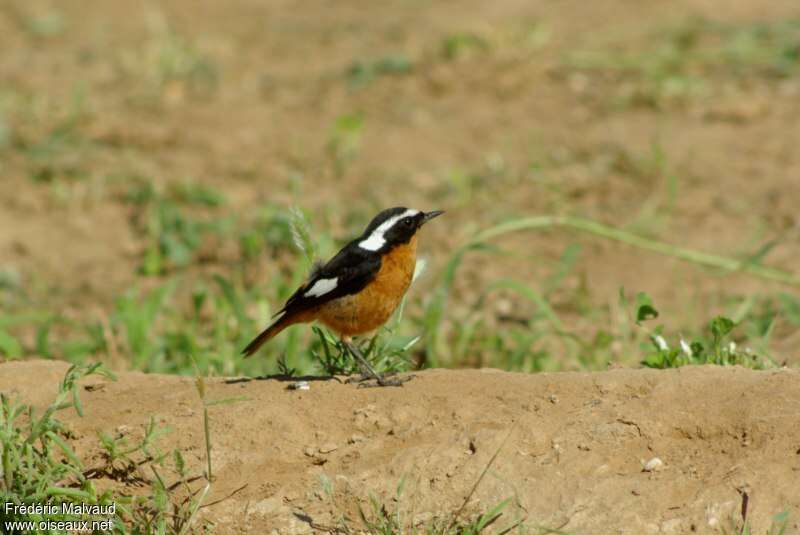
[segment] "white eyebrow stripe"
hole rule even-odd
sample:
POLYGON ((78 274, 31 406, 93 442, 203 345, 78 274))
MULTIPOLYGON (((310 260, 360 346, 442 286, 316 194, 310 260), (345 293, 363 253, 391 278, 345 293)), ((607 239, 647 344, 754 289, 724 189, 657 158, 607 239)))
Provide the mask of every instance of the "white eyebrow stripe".
POLYGON ((337 278, 327 279, 320 279, 316 281, 312 287, 307 290, 304 294, 305 297, 320 297, 330 292, 336 288, 338 283, 338 276, 337 278))
POLYGON ((413 209, 408 209, 404 212, 392 217, 381 224, 371 233, 369 237, 359 242, 358 246, 363 249, 373 251, 379 250, 386 242, 384 235, 392 226, 405 217, 417 215, 420 211, 413 209))

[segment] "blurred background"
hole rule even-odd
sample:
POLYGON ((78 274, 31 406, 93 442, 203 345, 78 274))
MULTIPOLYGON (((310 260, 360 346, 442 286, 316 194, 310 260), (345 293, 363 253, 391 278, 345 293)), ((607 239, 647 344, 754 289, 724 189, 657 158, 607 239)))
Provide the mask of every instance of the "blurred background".
POLYGON ((367 9, 363 2, 208 1, 104 2, 1 0, 0 13, 0 357, 105 361, 115 368, 192 374, 195 368, 218 374, 275 373, 278 360, 301 373, 316 373, 320 341, 308 328, 295 327, 246 362, 237 354, 302 279, 311 265, 293 237, 307 230, 321 259, 358 234, 379 209, 399 205, 448 211, 424 231, 419 252, 427 261, 402 314, 386 335, 396 349, 422 337, 404 353, 409 366, 489 366, 522 371, 600 369, 610 366, 669 365, 683 339, 714 346, 709 320, 724 315, 738 324, 725 346, 736 362, 762 366, 796 363, 800 306, 796 277, 781 283, 758 276, 763 265, 795 273, 800 252, 800 11, 796 1, 719 3, 708 1, 388 1, 367 9), (502 223, 545 214, 594 221, 643 240, 725 257, 750 271, 726 271, 666 256, 560 224, 500 233, 470 248, 475 235, 502 223), (651 343, 660 333, 668 349, 651 343))

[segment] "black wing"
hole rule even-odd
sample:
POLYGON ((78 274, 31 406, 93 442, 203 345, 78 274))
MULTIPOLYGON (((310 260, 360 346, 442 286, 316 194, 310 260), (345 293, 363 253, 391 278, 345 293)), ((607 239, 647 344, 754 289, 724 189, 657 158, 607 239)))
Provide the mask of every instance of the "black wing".
POLYGON ((295 315, 334 299, 361 291, 376 275, 380 269, 381 263, 380 255, 358 248, 356 240, 344 248, 326 264, 313 270, 308 281, 297 290, 288 300, 284 306, 275 316, 281 316, 254 339, 243 351, 246 357, 254 354, 260 346, 293 323, 295 315), (319 295, 306 295, 317 281, 336 278, 336 284, 319 295))
POLYGON ((359 292, 374 278, 381 266, 381 259, 379 255, 359 249, 355 241, 345 247, 327 263, 313 271, 308 281, 303 285, 289 298, 284 306, 278 313, 294 314, 314 307, 334 299, 359 292), (336 279, 336 286, 328 292, 318 296, 305 296, 307 292, 321 279, 336 279))

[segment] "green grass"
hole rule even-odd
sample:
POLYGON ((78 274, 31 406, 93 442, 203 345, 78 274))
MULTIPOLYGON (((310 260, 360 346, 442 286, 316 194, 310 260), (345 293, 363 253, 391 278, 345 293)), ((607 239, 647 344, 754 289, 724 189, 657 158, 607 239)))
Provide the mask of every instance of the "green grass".
MULTIPOLYGON (((433 293, 426 307, 423 321, 426 334, 426 364, 432 367, 465 363, 492 365, 506 369, 532 371, 547 369, 546 364, 551 358, 547 343, 551 346, 556 342, 565 346, 567 354, 585 368, 596 369, 609 362, 602 354, 615 336, 611 333, 603 330, 596 331, 594 337, 588 338, 565 328, 565 324, 547 298, 557 287, 558 283, 576 265, 575 250, 567 250, 549 278, 545 293, 528 283, 518 280, 501 280, 489 285, 485 292, 502 287, 531 302, 536 312, 522 323, 524 327, 511 327, 491 332, 483 326, 482 308, 480 298, 466 319, 455 320, 455 333, 447 338, 444 334, 445 316, 449 297, 459 267, 467 256, 476 252, 497 253, 496 243, 499 238, 511 233, 564 228, 615 241, 643 250, 677 258, 690 263, 723 271, 746 273, 754 277, 795 286, 800 286, 800 279, 795 275, 763 265, 760 258, 737 259, 695 251, 662 242, 585 219, 566 216, 539 216, 511 220, 477 233, 475 237, 457 249, 445 265, 440 283, 433 293), (493 360, 475 363, 468 360, 472 356, 488 353, 493 360)), ((784 297, 781 305, 793 315, 791 303, 795 300, 784 297)), ((781 312, 773 310, 772 321, 781 312)))
POLYGON ((612 103, 618 106, 642 106, 660 108, 673 104, 718 94, 722 83, 745 84, 754 79, 776 80, 796 76, 800 72, 797 43, 800 32, 800 20, 795 19, 743 24, 724 23, 698 18, 694 18, 667 27, 649 37, 648 44, 633 52, 611 48, 571 53, 564 59, 568 68, 577 72, 608 75, 614 79, 620 89, 612 93, 612 103))
MULTIPOLYGON (((82 320, 33 309, 0 314, 0 353, 9 358, 37 355, 77 362, 100 359, 112 362, 125 359, 132 368, 150 372, 194 374, 196 368, 222 375, 287 373, 328 375, 355 371, 354 364, 338 341, 323 329, 291 328, 271 342, 261 357, 243 360, 239 353, 306 275, 315 259, 328 257, 336 247, 329 234, 312 230, 307 216, 298 209, 287 213, 267 206, 246 221, 229 220, 229 225, 209 224, 210 232, 199 231, 200 222, 227 220, 217 214, 225 205, 224 197, 207 188, 197 188, 188 183, 157 193, 145 181, 129 192, 128 201, 139 207, 142 221, 160 217, 162 206, 168 206, 170 224, 158 224, 159 233, 143 229, 146 248, 141 275, 156 276, 159 283, 133 288, 118 297, 103 317, 82 320), (227 274, 194 272, 198 252, 209 237, 239 244, 227 274), (293 255, 294 268, 269 278, 253 277, 254 270, 267 253, 293 255), (34 325, 33 338, 16 335, 34 325), (159 260, 148 263, 151 254, 159 260)), ((726 325, 715 339, 721 318, 706 333, 700 324, 681 330, 692 352, 681 351, 680 336, 670 335, 666 350, 653 352, 650 342, 663 333, 658 327, 651 331, 633 327, 638 320, 585 304, 580 290, 566 292, 562 285, 581 268, 581 247, 569 244, 538 285, 516 278, 500 278, 477 290, 470 305, 453 310, 448 304, 459 268, 468 256, 479 253, 502 257, 502 237, 510 233, 565 228, 721 271, 732 271, 797 286, 797 277, 763 265, 763 255, 737 259, 693 251, 588 220, 561 216, 543 216, 510 220, 480 232, 455 249, 425 297, 411 289, 411 300, 375 338, 361 340, 362 349, 378 371, 393 372, 423 367, 487 366, 526 372, 565 369, 603 369, 610 361, 621 358, 657 367, 705 363, 740 364, 759 368, 775 364, 768 348, 777 324, 800 325, 800 303, 792 293, 761 297, 753 296, 731 301, 726 315, 739 327, 735 333, 726 325), (522 315, 494 316, 484 304, 502 294, 521 304, 522 315), (606 323, 591 330, 577 329, 563 314, 579 314, 585 322, 606 323), (565 295, 571 295, 569 303, 555 301, 565 295)), ((628 310, 631 306, 622 300, 618 308, 628 310)))
POLYGON ((346 74, 347 81, 350 87, 356 89, 370 84, 382 77, 389 76, 397 76, 410 74, 413 68, 413 64, 408 58, 401 54, 385 56, 371 61, 356 61, 351 65, 346 74))

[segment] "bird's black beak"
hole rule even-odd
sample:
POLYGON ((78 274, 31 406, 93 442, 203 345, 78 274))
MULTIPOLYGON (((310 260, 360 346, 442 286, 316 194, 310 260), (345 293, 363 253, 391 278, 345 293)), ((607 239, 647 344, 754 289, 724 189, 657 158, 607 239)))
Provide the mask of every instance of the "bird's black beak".
POLYGON ((435 210, 423 214, 422 224, 424 224, 433 219, 446 212, 440 210, 435 210))

